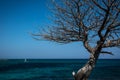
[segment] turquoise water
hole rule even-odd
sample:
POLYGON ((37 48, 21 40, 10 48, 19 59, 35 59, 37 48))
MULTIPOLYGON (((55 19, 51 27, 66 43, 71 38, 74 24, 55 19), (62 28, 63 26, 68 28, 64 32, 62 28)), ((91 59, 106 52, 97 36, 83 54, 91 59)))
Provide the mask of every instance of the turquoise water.
MULTIPOLYGON (((72 71, 76 71, 85 64, 87 60, 83 59, 28 59, 25 63, 23 59, 11 59, 9 60, 0 60, 0 80, 73 80, 72 71)), ((118 59, 109 59, 105 60, 98 60, 98 61, 95 68, 92 73, 90 77, 90 80, 120 80, 120 60, 118 59)))

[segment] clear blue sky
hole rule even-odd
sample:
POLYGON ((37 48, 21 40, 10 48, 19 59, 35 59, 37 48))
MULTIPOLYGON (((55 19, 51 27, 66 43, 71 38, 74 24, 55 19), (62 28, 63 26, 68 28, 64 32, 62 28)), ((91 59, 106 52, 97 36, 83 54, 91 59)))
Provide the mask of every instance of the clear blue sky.
MULTIPOLYGON (((52 42, 44 41, 37 41, 32 38, 29 33, 30 32, 36 32, 39 27, 44 27, 50 23, 50 20, 47 18, 51 15, 52 15, 49 11, 46 5, 47 5, 49 1, 45 0, 0 0, 0 58, 41 58, 39 59, 48 58, 79 58, 77 59, 84 58, 88 58, 89 55, 80 42, 67 44, 63 45, 57 44, 52 42)), ((104 58, 120 58, 120 49, 116 48, 111 48, 107 49, 110 50, 114 52, 115 54, 114 56, 108 55, 102 55, 99 57, 104 58)))

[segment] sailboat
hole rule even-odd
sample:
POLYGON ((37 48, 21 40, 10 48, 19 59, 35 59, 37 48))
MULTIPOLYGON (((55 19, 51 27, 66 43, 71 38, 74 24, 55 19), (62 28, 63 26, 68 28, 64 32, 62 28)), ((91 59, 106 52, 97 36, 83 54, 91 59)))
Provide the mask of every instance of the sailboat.
POLYGON ((24 62, 27 62, 27 59, 24 59, 24 62))

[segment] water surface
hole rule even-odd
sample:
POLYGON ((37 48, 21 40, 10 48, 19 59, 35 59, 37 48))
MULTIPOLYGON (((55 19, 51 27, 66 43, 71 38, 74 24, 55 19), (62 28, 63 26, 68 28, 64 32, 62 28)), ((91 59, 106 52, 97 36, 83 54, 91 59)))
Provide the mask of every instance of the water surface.
MULTIPOLYGON (((85 59, 27 59, 27 61, 24 61, 24 59, 10 59, 8 60, 0 60, 0 80, 73 80, 72 71, 76 71, 86 63, 88 61, 85 59)), ((90 80, 120 80, 120 60, 118 59, 104 59, 102 60, 98 60, 98 61, 95 68, 92 73, 90 77, 90 80)))

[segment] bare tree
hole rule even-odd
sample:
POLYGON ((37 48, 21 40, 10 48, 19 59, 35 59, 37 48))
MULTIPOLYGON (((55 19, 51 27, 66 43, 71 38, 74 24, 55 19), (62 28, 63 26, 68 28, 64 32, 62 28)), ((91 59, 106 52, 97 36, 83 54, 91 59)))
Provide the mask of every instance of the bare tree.
POLYGON ((120 0, 59 0, 57 1, 53 1, 54 9, 53 7, 54 21, 54 25, 49 27, 48 29, 36 34, 32 34, 38 39, 42 39, 42 38, 46 40, 53 41, 60 43, 67 43, 80 41, 82 42, 84 46, 90 54, 90 57, 87 63, 80 69, 79 69, 77 73, 73 72, 73 77, 74 75, 75 80, 87 80, 96 63, 99 56, 99 55, 104 53, 107 54, 112 54, 112 52, 107 51, 103 51, 104 48, 112 47, 116 47, 120 46, 120 0))

